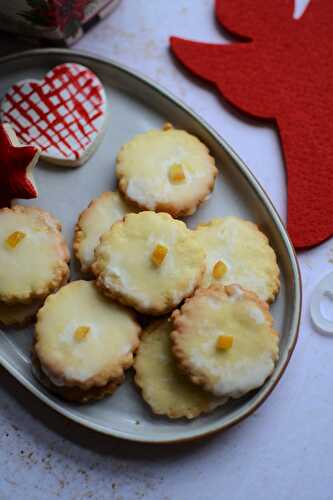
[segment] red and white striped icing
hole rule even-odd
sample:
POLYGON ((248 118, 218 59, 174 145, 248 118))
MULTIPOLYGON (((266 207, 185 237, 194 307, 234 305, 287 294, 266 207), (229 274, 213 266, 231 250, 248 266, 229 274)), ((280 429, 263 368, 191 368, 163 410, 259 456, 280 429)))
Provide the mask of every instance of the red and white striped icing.
POLYGON ((103 85, 94 73, 84 66, 74 63, 67 63, 56 66, 48 72, 42 80, 24 80, 13 85, 2 99, 0 111, 1 121, 8 122, 12 125, 19 139, 25 143, 37 146, 41 149, 41 157, 47 161, 64 165, 75 166, 84 163, 94 151, 106 121, 106 99, 103 85))

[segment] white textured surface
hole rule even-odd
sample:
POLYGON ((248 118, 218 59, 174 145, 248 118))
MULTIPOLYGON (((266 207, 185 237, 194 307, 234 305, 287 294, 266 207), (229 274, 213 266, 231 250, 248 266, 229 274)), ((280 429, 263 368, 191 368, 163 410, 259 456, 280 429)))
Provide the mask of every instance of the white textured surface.
MULTIPOLYGON (((333 269, 333 244, 331 240, 313 250, 299 254, 304 286, 304 309, 299 342, 285 375, 267 402, 253 415, 240 425, 224 433, 197 443, 163 447, 132 444, 104 437, 83 429, 51 411, 20 387, 17 382, 1 369, 0 408, 0 500, 86 499, 103 500, 209 500, 222 498, 268 500, 298 498, 304 500, 331 500, 333 444, 331 428, 333 411, 332 375, 333 340, 314 333, 309 318, 309 297, 319 279, 333 269)), ((155 79, 191 106, 225 137, 247 163, 271 196, 279 212, 285 217, 285 179, 277 135, 274 129, 249 120, 221 105, 220 99, 212 90, 191 77, 175 64, 167 49, 169 34, 215 42, 223 40, 222 35, 213 18, 211 0, 185 0, 171 1, 123 0, 114 14, 86 35, 77 47, 110 57, 155 79)), ((298 14, 307 1, 299 0, 297 7, 298 14)), ((1 37, 4 46, 6 37, 1 37)))

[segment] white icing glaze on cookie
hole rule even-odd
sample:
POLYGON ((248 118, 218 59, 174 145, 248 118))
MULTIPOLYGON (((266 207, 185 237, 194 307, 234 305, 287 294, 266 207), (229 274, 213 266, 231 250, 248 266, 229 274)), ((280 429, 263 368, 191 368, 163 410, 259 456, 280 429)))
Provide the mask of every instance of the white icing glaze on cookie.
POLYGON ((96 385, 103 386, 113 378, 118 378, 122 375, 123 369, 129 367, 132 363, 132 353, 137 348, 140 328, 134 320, 130 311, 102 296, 92 282, 82 280, 70 283, 48 298, 38 314, 36 329, 36 339, 35 350, 43 371, 55 385, 76 385, 87 389, 96 385), (87 327, 89 331, 84 338, 79 341, 76 337, 76 332, 79 327, 87 327))
POLYGON ((188 373, 193 382, 197 383, 217 396, 229 396, 237 398, 252 390, 261 386, 273 371, 279 350, 278 346, 279 340, 277 333, 272 329, 272 319, 268 307, 264 302, 260 302, 257 296, 234 285, 224 287, 220 285, 213 285, 207 289, 199 289, 192 298, 187 300, 184 306, 173 314, 175 327, 172 333, 173 349, 181 367, 188 373), (218 342, 221 336, 232 336, 232 344, 230 348, 224 349, 218 348, 218 342))
POLYGON ((95 261, 93 265, 93 270, 97 278, 97 283, 104 292, 121 301, 134 307, 139 311, 154 314, 161 314, 173 308, 185 297, 191 294, 200 281, 204 268, 204 252, 193 237, 191 232, 183 222, 175 220, 168 214, 149 212, 142 212, 138 214, 128 214, 122 222, 115 223, 110 230, 105 233, 95 251, 95 261), (151 260, 152 253, 157 245, 162 245, 168 250, 161 266, 155 266, 151 260))
POLYGON ((38 146, 41 150, 41 157, 46 161, 67 166, 78 166, 85 162, 94 152, 101 137, 106 121, 106 111, 107 103, 103 85, 95 74, 89 69, 77 63, 65 63, 55 67, 46 74, 42 80, 23 80, 13 85, 8 91, 1 102, 0 115, 2 121, 9 122, 13 127, 18 137, 22 142, 38 146))
POLYGON ((218 219, 213 219, 209 224, 200 224, 194 232, 199 243, 204 249, 206 253, 206 270, 203 283, 206 287, 213 283, 220 283, 224 285, 233 284, 238 284, 246 289, 255 292, 263 301, 273 301, 279 289, 279 271, 274 250, 270 247, 267 237, 252 223, 233 216, 229 216, 218 219), (226 266, 226 273, 219 279, 215 279, 213 275, 213 268, 218 261, 222 261, 226 266))
POLYGON ((35 298, 43 298, 49 293, 56 290, 68 277, 69 271, 67 263, 69 259, 68 249, 60 231, 61 225, 48 213, 39 209, 31 207, 16 206, 11 209, 0 209, 0 300, 7 302, 28 302, 35 298), (8 238, 16 232, 23 233, 23 239, 12 249, 7 242, 8 238))
POLYGON ((184 131, 171 128, 166 130, 154 130, 138 135, 122 148, 118 156, 116 169, 120 189, 128 199, 136 203, 143 209, 162 211, 168 212, 175 216, 180 215, 189 215, 194 212, 199 204, 206 199, 213 188, 217 171, 213 158, 209 155, 207 147, 195 137, 184 131), (179 165, 185 177, 181 182, 171 182, 170 177, 170 169, 175 165, 179 165))
POLYGON ((118 192, 105 192, 90 203, 88 207, 81 214, 76 225, 75 236, 73 245, 75 254, 80 262, 82 271, 89 271, 94 258, 94 249, 98 244, 101 235, 111 227, 113 223, 123 218, 127 213, 135 211, 131 206, 122 199, 118 192))

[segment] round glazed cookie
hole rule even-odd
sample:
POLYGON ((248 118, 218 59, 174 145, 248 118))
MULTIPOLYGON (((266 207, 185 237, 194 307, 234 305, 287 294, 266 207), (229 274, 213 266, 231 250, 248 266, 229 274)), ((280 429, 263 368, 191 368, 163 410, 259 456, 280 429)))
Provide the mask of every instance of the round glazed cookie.
POLYGON ((143 209, 167 212, 176 217, 193 214, 201 203, 207 200, 214 186, 217 171, 214 160, 210 155, 208 149, 199 139, 183 130, 177 130, 168 124, 161 130, 152 130, 138 135, 121 148, 117 158, 116 173, 118 180, 118 187, 127 199, 143 209))
POLYGON ((118 192, 104 192, 99 197, 92 201, 89 205, 80 215, 76 225, 73 245, 74 253, 81 265, 81 269, 84 273, 90 271, 92 263, 94 259, 94 250, 98 243, 100 237, 114 222, 123 218, 125 214, 136 211, 122 199, 118 192))
POLYGON ((43 374, 42 381, 55 390, 64 397, 81 401, 103 397, 106 393, 111 393, 123 381, 124 371, 132 365, 134 352, 138 345, 140 328, 133 315, 129 310, 107 299, 98 291, 93 282, 80 280, 70 283, 46 299, 44 306, 38 311, 35 336, 34 351, 38 366, 43 374))
POLYGON ((42 304, 42 300, 36 300, 28 304, 22 304, 18 303, 14 304, 9 304, 0 302, 0 326, 23 326, 30 322, 36 315, 38 311, 42 304))
POLYGON ((237 284, 256 293, 260 299, 269 302, 273 301, 279 290, 280 283, 279 278, 279 270, 275 253, 269 244, 267 237, 251 222, 232 216, 214 219, 208 223, 199 225, 194 232, 198 242, 204 249, 206 253, 206 269, 203 281, 203 287, 215 283, 219 283, 224 285, 237 284))
POLYGON ((200 385, 217 396, 229 396, 235 398, 240 397, 248 392, 261 386, 272 373, 279 354, 279 338, 273 327, 273 321, 267 304, 261 301, 254 293, 247 291, 236 285, 232 285, 224 287, 220 285, 212 285, 206 289, 199 289, 192 298, 188 299, 180 310, 173 312, 174 329, 171 335, 174 353, 182 370, 186 372, 193 382, 200 385))
POLYGON ((205 254, 184 222, 173 219, 169 214, 145 211, 137 214, 129 214, 121 221, 117 222, 101 237, 100 242, 95 251, 95 260, 92 266, 93 271, 97 278, 97 285, 107 295, 127 305, 131 305, 140 312, 155 315, 161 315, 171 310, 185 298, 191 295, 200 282, 205 268, 204 260, 205 254))
POLYGON ((65 241, 61 233, 61 224, 45 211, 34 207, 14 206, 12 209, 4 208, 0 210, 0 301, 8 303, 28 303, 36 299, 44 298, 50 293, 54 291, 67 281, 69 274, 69 252, 65 241))
POLYGON ((169 319, 152 322, 143 333, 134 364, 135 372, 135 382, 141 390, 142 396, 155 414, 168 416, 170 418, 180 418, 184 417, 191 419, 213 410, 227 400, 216 398, 190 381, 178 368, 171 350, 170 334, 172 330, 172 323, 169 319))

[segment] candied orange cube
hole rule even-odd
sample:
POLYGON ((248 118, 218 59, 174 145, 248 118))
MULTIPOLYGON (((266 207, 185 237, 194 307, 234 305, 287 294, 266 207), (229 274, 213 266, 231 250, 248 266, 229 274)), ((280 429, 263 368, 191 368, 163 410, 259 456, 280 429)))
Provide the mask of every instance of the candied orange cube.
POLYGON ((169 172, 169 178, 172 183, 176 183, 181 182, 185 180, 185 175, 184 170, 181 164, 174 164, 170 167, 169 172))
POLYGON ((24 232, 19 231, 15 231, 9 235, 5 241, 6 244, 9 248, 14 249, 25 237, 26 236, 24 232))
POLYGON ((233 336, 227 335, 220 335, 217 340, 217 349, 222 350, 228 350, 232 347, 233 343, 233 336))
POLYGON ((220 260, 215 263, 215 264, 212 271, 212 274, 215 279, 220 279, 223 277, 227 270, 227 268, 225 264, 222 260, 220 260))
POLYGON ((174 128, 172 124, 170 122, 166 122, 163 126, 162 130, 163 128, 163 132, 164 131, 172 130, 174 128))
POLYGON ((77 328, 74 333, 74 337, 76 341, 81 341, 85 339, 90 331, 90 327, 85 326, 81 326, 77 328))
POLYGON ((157 244, 154 249, 151 255, 151 259, 153 263, 157 266, 160 266, 165 258, 168 252, 168 248, 163 245, 159 244, 157 244))

